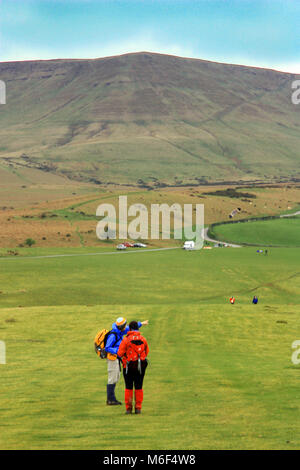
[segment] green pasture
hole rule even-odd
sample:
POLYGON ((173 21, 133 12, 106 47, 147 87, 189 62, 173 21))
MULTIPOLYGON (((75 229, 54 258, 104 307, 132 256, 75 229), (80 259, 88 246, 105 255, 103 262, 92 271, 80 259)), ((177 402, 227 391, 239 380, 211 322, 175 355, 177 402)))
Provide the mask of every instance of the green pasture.
POLYGON ((244 243, 249 244, 265 246, 300 247, 300 217, 285 217, 276 219, 256 221, 251 221, 240 223, 218 225, 214 227, 214 234, 217 239, 242 244, 244 243))
MULTIPOLYGON (((50 258, 0 258, 0 339, 6 343, 7 363, 0 366, 1 379, 0 406, 0 449, 156 449, 300 449, 299 399, 300 366, 291 362, 292 342, 299 339, 300 249, 271 249, 268 256, 257 255, 255 248, 219 248, 190 253, 180 250, 50 258), (149 319, 149 326, 142 329, 150 345, 150 365, 144 382, 145 396, 142 416, 126 416, 124 407, 106 407, 106 365, 93 352, 93 339, 99 328, 108 327, 120 315, 139 320, 149 319), (250 304, 254 293, 260 298, 257 306, 250 304), (235 306, 230 305, 228 299, 233 294, 236 298, 235 306)), ((116 389, 117 397, 123 401, 124 386, 122 377, 116 389)))

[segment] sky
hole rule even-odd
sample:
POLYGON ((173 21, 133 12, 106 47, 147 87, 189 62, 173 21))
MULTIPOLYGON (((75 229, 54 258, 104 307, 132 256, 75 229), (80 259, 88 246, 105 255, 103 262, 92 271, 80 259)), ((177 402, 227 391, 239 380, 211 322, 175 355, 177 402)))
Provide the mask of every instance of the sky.
POLYGON ((256 66, 296 73, 300 73, 300 0, 0 0, 0 61, 66 58, 96 58, 141 51, 155 52, 222 62, 256 66))

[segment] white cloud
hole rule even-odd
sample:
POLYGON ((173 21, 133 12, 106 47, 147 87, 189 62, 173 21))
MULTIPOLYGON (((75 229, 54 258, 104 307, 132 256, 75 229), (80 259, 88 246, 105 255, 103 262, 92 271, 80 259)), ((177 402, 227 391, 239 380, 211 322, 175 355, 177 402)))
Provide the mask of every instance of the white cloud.
POLYGON ((276 70, 280 70, 280 71, 292 73, 296 74, 300 74, 300 61, 296 63, 284 64, 279 64, 276 66, 276 70))
POLYGON ((300 63, 271 63, 269 62, 263 63, 260 61, 257 62, 241 60, 242 61, 234 62, 241 65, 257 67, 261 68, 270 69, 283 72, 296 74, 300 74, 300 63))
POLYGON ((61 58, 80 58, 85 59, 92 58, 98 58, 124 54, 133 52, 146 51, 185 57, 192 57, 197 58, 197 54, 193 50, 175 43, 166 44, 162 45, 154 38, 152 33, 144 32, 139 35, 122 42, 118 41, 103 44, 99 43, 84 45, 81 49, 78 45, 63 47, 63 54, 54 49, 46 48, 36 49, 34 48, 20 47, 18 43, 6 42, 2 39, 1 44, 2 48, 1 61, 41 60, 61 58))
POLYGON ((80 58, 84 57, 95 58, 124 54, 133 52, 144 51, 187 57, 198 57, 193 50, 175 43, 161 44, 154 37, 153 33, 148 32, 144 32, 139 35, 128 39, 128 40, 121 43, 119 41, 108 43, 104 45, 100 45, 95 44, 88 49, 88 56, 86 49, 81 51, 77 49, 76 53, 76 57, 80 56, 80 58))
POLYGON ((50 59, 57 58, 57 55, 53 49, 53 51, 44 49, 42 50, 38 50, 24 47, 20 47, 18 44, 14 44, 10 43, 9 45, 4 45, 1 40, 1 46, 2 50, 1 52, 0 61, 5 62, 15 61, 32 60, 45 60, 50 59))

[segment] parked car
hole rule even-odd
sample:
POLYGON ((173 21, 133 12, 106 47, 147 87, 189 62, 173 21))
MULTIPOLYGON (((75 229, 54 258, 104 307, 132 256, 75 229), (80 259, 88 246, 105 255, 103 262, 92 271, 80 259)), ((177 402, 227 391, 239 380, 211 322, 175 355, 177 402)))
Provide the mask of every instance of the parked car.
POLYGON ((129 242, 125 242, 122 244, 126 247, 134 247, 134 244, 129 242))
POLYGON ((127 248, 124 244, 120 244, 117 246, 117 250, 126 250, 127 248))
POLYGON ((139 247, 143 248, 147 247, 147 245, 139 242, 135 242, 133 246, 135 247, 139 247))

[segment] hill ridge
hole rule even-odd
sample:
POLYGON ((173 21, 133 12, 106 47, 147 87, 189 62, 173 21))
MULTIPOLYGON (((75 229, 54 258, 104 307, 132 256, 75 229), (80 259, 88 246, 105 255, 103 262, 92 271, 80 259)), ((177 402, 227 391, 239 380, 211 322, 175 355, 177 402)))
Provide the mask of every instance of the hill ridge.
POLYGON ((95 59, 55 59, 39 61, 0 62, 0 78, 7 83, 7 104, 0 107, 0 164, 4 172, 12 169, 6 161, 17 168, 22 154, 37 165, 50 166, 53 171, 72 179, 101 182, 173 184, 180 181, 186 184, 190 182, 210 183, 231 180, 240 182, 260 180, 273 181, 291 180, 299 177, 300 120, 297 107, 291 103, 291 83, 298 75, 269 69, 215 62, 142 51, 95 59))

